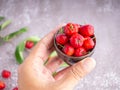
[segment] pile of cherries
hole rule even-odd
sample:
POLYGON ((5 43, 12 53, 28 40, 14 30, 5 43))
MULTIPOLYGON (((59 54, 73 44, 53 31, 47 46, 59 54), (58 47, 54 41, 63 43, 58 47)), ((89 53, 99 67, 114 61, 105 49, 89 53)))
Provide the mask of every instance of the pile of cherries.
POLYGON ((94 28, 93 26, 88 24, 84 25, 81 25, 73 23, 68 23, 58 31, 55 39, 56 41, 56 43, 59 49, 65 54, 69 56, 79 57, 87 54, 93 49, 95 45, 94 36, 94 28))

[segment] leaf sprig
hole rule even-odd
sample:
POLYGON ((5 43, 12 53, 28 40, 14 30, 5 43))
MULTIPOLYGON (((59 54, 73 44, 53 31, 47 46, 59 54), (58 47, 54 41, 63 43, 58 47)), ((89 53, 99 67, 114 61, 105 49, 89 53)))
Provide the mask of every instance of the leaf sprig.
POLYGON ((5 17, 1 16, 0 17, 0 21, 4 20, 5 17))
POLYGON ((11 20, 8 20, 6 21, 0 25, 0 31, 7 27, 10 23, 11 25, 11 20))
MULTIPOLYGON (((0 40, 1 39, 4 41, 8 41, 17 36, 18 35, 19 35, 27 31, 27 28, 26 27, 19 29, 19 30, 9 34, 4 37, 0 36, 0 40)), ((0 27, 0 31, 5 29, 5 28, 11 24, 11 20, 7 20, 1 24, 0 27)), ((0 16, 0 21, 4 20, 5 18, 6 17, 0 16)))
POLYGON ((4 42, 5 41, 8 41, 17 36, 27 31, 27 28, 25 27, 23 28, 22 28, 19 30, 9 34, 7 36, 3 37, 4 42))

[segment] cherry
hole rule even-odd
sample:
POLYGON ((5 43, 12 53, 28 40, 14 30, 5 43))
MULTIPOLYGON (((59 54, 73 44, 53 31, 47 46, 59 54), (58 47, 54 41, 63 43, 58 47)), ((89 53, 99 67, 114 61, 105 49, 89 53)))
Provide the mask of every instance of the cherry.
POLYGON ((13 88, 13 90, 18 90, 18 87, 14 87, 16 88, 13 88))
POLYGON ((2 73, 2 77, 5 78, 9 78, 11 76, 11 72, 7 70, 3 70, 2 73))
POLYGON ((86 50, 90 50, 93 49, 95 44, 92 38, 88 37, 90 38, 86 38, 84 41, 83 46, 86 50))
POLYGON ((82 46, 83 45, 84 37, 82 35, 78 34, 73 34, 75 35, 72 35, 70 39, 70 43, 74 48, 78 48, 82 46))
POLYGON ((70 44, 66 44, 65 46, 64 44, 63 51, 66 55, 72 56, 74 53, 74 49, 70 44))
POLYGON ((78 32, 78 26, 77 25, 72 23, 68 23, 64 28, 64 31, 66 35, 70 36, 78 32))
POLYGON ((68 37, 64 34, 58 34, 56 37, 56 42, 62 45, 65 45, 67 43, 68 39, 68 37))
POLYGON ((32 41, 28 41, 30 40, 26 41, 25 47, 28 49, 30 49, 34 46, 34 42, 32 41))
POLYGON ((4 82, 2 81, 0 81, 0 90, 3 90, 6 86, 4 82))
POLYGON ((94 27, 91 25, 84 25, 79 28, 79 33, 84 36, 90 36, 94 35, 94 27))
POLYGON ((76 57, 82 56, 88 53, 87 52, 83 47, 81 47, 76 49, 75 50, 74 56, 78 56, 76 57))

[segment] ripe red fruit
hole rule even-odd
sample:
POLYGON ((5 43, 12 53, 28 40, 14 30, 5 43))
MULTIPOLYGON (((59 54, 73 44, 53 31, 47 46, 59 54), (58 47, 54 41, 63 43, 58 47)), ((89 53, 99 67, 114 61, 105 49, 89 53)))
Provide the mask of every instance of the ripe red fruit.
POLYGON ((73 34, 75 35, 72 35, 70 39, 70 43, 74 48, 78 48, 82 46, 83 45, 84 37, 82 35, 78 34, 73 34))
POLYGON ((70 44, 66 44, 65 46, 64 44, 63 51, 66 55, 72 56, 74 53, 74 49, 70 44))
POLYGON ((5 78, 9 78, 11 76, 11 72, 7 70, 3 70, 2 73, 2 77, 5 78))
POLYGON ((58 34, 56 37, 56 42, 62 45, 65 45, 67 43, 68 39, 68 37, 64 34, 58 34))
POLYGON ((13 90, 18 90, 18 87, 14 87, 16 88, 13 88, 13 90))
POLYGON ((80 24, 75 24, 75 25, 78 29, 82 26, 80 24))
POLYGON ((83 47, 81 47, 76 49, 75 50, 74 56, 78 57, 81 56, 82 56, 88 53, 87 52, 83 47))
POLYGON ((94 27, 91 25, 83 25, 85 26, 81 26, 79 29, 79 33, 84 36, 90 36, 94 35, 94 27))
POLYGON ((78 32, 78 28, 75 24, 71 23, 69 23, 64 27, 64 31, 66 35, 70 36, 78 32))
POLYGON ((87 50, 93 49, 95 44, 92 38, 88 37, 90 38, 87 38, 84 40, 83 47, 87 50))
POLYGON ((3 90, 5 87, 6 86, 4 82, 2 81, 0 81, 0 90, 3 90))
POLYGON ((25 47, 28 49, 30 49, 34 46, 34 42, 32 41, 28 41, 30 40, 26 41, 25 47))

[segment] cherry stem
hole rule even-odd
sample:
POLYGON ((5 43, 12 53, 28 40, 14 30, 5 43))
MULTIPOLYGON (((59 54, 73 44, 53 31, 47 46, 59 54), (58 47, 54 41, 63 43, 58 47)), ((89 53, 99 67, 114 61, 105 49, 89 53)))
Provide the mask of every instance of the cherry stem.
MULTIPOLYGON (((94 40, 95 38, 95 36, 90 39, 94 40)), ((88 38, 83 39, 86 40, 88 38)))
POLYGON ((91 38, 91 39, 95 39, 95 36, 91 38))
POLYGON ((60 44, 58 44, 59 46, 63 48, 63 47, 65 47, 60 44))
POLYGON ((73 26, 74 25, 70 24, 70 29, 73 30, 73 26))
POLYGON ((59 31, 59 33, 63 33, 63 28, 61 27, 59 31))

